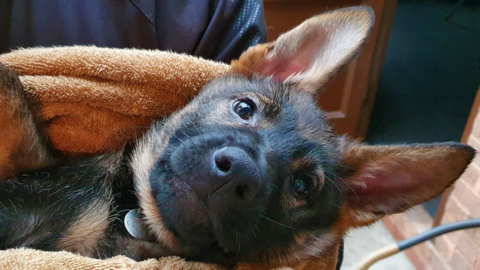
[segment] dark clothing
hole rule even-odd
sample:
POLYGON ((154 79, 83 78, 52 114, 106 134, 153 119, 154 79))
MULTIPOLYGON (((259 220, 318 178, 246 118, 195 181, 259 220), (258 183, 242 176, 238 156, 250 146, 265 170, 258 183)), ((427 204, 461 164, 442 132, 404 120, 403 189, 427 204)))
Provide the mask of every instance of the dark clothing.
POLYGON ((227 62, 238 57, 248 47, 266 41, 266 29, 263 13, 263 0, 124 0, 0 0, 0 53, 19 47, 66 45, 95 45, 101 47, 134 48, 169 50, 181 53, 186 53, 210 59, 227 62))

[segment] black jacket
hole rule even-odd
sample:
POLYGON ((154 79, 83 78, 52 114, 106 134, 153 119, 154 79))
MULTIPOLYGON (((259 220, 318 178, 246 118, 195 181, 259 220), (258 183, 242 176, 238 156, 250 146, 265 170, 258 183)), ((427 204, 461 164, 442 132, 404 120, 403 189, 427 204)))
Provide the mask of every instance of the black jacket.
POLYGON ((90 44, 102 47, 137 48, 167 50, 195 55, 210 59, 226 62, 236 58, 248 47, 266 41, 266 29, 263 13, 263 0, 257 0, 96 0, 0 0, 0 52, 5 52, 18 47, 65 45, 86 45, 90 44))

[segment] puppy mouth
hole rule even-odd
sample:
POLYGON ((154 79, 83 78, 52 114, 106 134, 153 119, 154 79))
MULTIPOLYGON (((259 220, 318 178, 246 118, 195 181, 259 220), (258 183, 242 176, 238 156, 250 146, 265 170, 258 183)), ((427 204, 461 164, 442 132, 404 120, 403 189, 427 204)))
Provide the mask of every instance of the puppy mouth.
MULTIPOLYGON (((232 184, 230 180, 214 188, 207 196, 200 196, 183 178, 176 175, 168 169, 169 162, 164 160, 163 162, 165 170, 162 176, 156 179, 157 184, 161 189, 157 196, 157 204, 163 219, 163 226, 173 234, 180 244, 182 254, 197 260, 204 260, 217 263, 230 263, 246 257, 254 248, 255 237, 245 234, 246 221, 244 228, 230 219, 233 214, 224 208, 225 204, 221 202, 226 198, 218 192, 232 184), (201 258, 206 255, 206 259, 201 258)), ((255 226, 256 221, 250 221, 251 226, 255 226)), ((258 216, 262 214, 256 214, 252 216, 258 216)), ((247 227, 249 233, 251 228, 247 227)))
POLYGON ((186 182, 179 180, 174 180, 163 183, 169 186, 175 195, 175 199, 169 203, 174 204, 177 214, 177 222, 172 222, 167 216, 164 220, 166 227, 169 230, 188 246, 192 246, 201 249, 205 248, 210 251, 223 254, 230 257, 234 249, 236 254, 241 252, 236 250, 236 244, 229 241, 232 229, 235 228, 236 233, 242 232, 238 229, 238 226, 220 218, 219 216, 224 214, 219 211, 226 211, 220 207, 224 196, 216 193, 232 183, 228 182, 216 188, 206 196, 199 196, 186 182))

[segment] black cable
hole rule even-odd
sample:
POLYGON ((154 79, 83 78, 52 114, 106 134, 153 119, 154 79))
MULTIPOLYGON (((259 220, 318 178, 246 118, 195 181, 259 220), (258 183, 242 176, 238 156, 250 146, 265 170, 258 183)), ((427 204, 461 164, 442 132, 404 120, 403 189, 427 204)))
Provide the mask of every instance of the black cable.
POLYGON ((392 244, 388 246, 382 248, 374 252, 369 255, 362 261, 357 269, 360 270, 365 270, 369 269, 372 265, 381 260, 423 242, 444 234, 455 231, 464 229, 480 227, 480 218, 456 222, 439 226, 429 230, 423 233, 400 242, 392 244))
POLYGON ((402 251, 418 244, 449 232, 471 228, 480 227, 480 218, 475 219, 471 219, 452 223, 443 225, 436 227, 418 235, 397 243, 399 250, 402 251))

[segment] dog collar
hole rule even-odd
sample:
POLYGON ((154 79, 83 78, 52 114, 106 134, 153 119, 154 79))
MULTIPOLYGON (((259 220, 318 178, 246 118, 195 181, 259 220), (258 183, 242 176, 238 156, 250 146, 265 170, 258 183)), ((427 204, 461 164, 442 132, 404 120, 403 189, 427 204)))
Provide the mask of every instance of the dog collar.
POLYGON ((124 225, 128 233, 134 237, 138 239, 144 240, 148 241, 150 239, 147 228, 146 227, 143 223, 141 217, 139 209, 131 209, 125 216, 124 221, 124 225))

